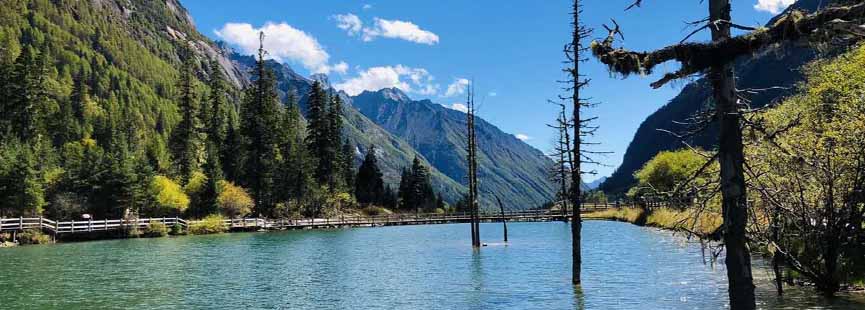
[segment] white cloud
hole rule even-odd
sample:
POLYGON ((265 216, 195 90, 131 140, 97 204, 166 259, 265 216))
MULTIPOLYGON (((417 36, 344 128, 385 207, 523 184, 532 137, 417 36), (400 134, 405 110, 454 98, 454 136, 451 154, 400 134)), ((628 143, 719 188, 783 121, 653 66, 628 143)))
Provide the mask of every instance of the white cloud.
POLYGON ((460 103, 456 102, 458 103, 453 103, 453 104, 449 106, 445 105, 445 107, 455 110, 465 113, 469 112, 468 111, 467 105, 460 103))
POLYGON ((470 82, 468 79, 462 78, 456 78, 447 88, 444 96, 449 97, 465 93, 466 89, 470 82))
POLYGON ((258 29, 247 23, 226 23, 220 30, 215 30, 215 34, 227 42, 236 46, 245 54, 256 54, 259 47, 259 32, 264 32, 265 36, 263 44, 267 52, 267 57, 282 62, 292 62, 299 63, 313 73, 345 72, 349 66, 344 62, 334 65, 329 65, 329 55, 317 41, 314 37, 303 31, 295 28, 285 23, 274 23, 268 22, 258 29))
POLYGON ((373 8, 373 5, 369 4, 364 4, 362 7, 363 10, 368 10, 373 8))
POLYGON ((337 21, 337 27, 343 30, 347 30, 348 35, 353 36, 358 34, 362 30, 363 24, 359 17, 353 14, 350 13, 346 14, 338 14, 331 17, 337 21))
POLYGON ((328 66, 329 71, 337 72, 337 73, 341 74, 345 74, 348 70, 349 67, 347 63, 343 61, 333 65, 328 66))
POLYGON ((515 134, 515 137, 520 140, 523 141, 527 141, 532 139, 533 138, 529 136, 524 134, 518 133, 519 134, 515 134))
POLYGON ((389 66, 371 67, 364 71, 360 71, 358 76, 348 79, 340 83, 333 85, 336 89, 344 91, 350 95, 354 96, 366 90, 371 91, 376 91, 382 89, 395 87, 407 93, 415 93, 423 95, 432 95, 438 92, 438 85, 433 83, 434 77, 429 74, 428 71, 422 68, 413 68, 401 65, 389 66))
POLYGON ((374 27, 364 27, 362 39, 366 42, 372 41, 377 37, 394 38, 422 44, 433 45, 439 43, 439 37, 434 33, 422 29, 417 25, 411 22, 396 20, 389 20, 378 18, 374 18, 374 27))
POLYGON ((754 5, 754 8, 759 11, 763 11, 768 12, 773 14, 777 14, 781 12, 789 6, 793 4, 797 0, 758 0, 757 4, 754 5))
POLYGON ((498 94, 495 92, 490 92, 487 94, 491 97, 496 97, 498 94))

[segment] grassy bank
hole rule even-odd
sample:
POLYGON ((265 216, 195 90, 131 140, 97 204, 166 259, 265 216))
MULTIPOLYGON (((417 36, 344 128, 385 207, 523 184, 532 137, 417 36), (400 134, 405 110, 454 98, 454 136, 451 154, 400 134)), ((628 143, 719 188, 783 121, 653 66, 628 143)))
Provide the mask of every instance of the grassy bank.
POLYGON ((665 208, 656 209, 649 211, 639 208, 613 208, 605 210, 592 212, 582 215, 584 219, 612 220, 626 222, 642 226, 647 226, 693 233, 702 237, 714 237, 722 222, 722 218, 720 214, 713 212, 699 212, 692 210, 680 210, 665 208))

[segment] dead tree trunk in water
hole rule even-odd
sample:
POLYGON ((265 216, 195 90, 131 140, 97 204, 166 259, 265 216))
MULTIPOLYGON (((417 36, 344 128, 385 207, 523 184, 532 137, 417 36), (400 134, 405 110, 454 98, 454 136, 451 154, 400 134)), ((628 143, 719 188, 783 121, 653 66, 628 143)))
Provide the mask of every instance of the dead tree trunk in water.
POLYGON ((571 222, 572 252, 572 284, 581 284, 581 202, 582 198, 581 187, 581 161, 582 123, 580 111, 584 104, 581 100, 580 93, 581 88, 587 85, 587 81, 583 80, 579 72, 579 63, 583 60, 580 55, 584 49, 580 41, 587 36, 588 32, 580 23, 579 18, 581 7, 579 0, 575 0, 572 7, 573 29, 571 41, 565 48, 565 54, 572 67, 564 70, 568 74, 572 84, 568 87, 572 93, 568 99, 572 99, 573 107, 573 132, 574 138, 571 168, 571 191, 570 198, 573 212, 571 222))
POLYGON ((501 219, 503 224, 504 242, 507 244, 508 240, 507 219, 504 212, 504 207, 499 197, 497 196, 496 195, 496 199, 500 208, 501 215, 501 219))
MULTIPOLYGON (((718 154, 722 198, 723 236, 726 252, 725 262, 728 276, 730 305, 732 309, 756 309, 750 255, 746 235, 748 207, 744 174, 744 155, 741 125, 741 114, 739 110, 732 62, 710 66, 709 77, 712 83, 717 117, 719 125, 718 154)), ((712 40, 717 42, 729 39, 731 35, 730 25, 731 17, 730 0, 710 0, 709 6, 712 40)))
POLYGON ((573 155, 571 152, 571 145, 569 133, 570 127, 569 117, 568 117, 565 103, 552 101, 548 101, 559 106, 560 112, 556 120, 556 125, 547 125, 558 131, 558 138, 554 149, 554 153, 550 154, 551 157, 558 156, 557 167, 551 170, 552 180, 560 183, 559 193, 558 194, 559 198, 560 210, 563 222, 568 222, 568 206, 570 198, 570 189, 568 185, 571 171, 570 170, 573 160, 573 155))
POLYGON ((474 117, 475 112, 473 82, 467 90, 467 153, 468 175, 468 182, 469 192, 468 199, 470 216, 472 240, 472 247, 480 247, 479 226, 480 217, 479 212, 477 184, 477 159, 474 117))

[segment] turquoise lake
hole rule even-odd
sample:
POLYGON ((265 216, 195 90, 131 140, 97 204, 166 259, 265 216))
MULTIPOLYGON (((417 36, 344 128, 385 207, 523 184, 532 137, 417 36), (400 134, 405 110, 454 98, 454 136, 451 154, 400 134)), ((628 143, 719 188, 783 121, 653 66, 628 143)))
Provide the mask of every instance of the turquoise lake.
MULTIPOLYGON (((482 240, 490 245, 476 251, 470 247, 469 224, 460 224, 272 232, 85 242, 0 249, 0 309, 118 309, 122 308, 157 309, 654 309, 719 309, 727 305, 726 279, 722 260, 713 264, 700 244, 670 232, 609 221, 586 221, 583 227, 583 286, 576 288, 570 284, 570 229, 567 223, 509 223, 509 245, 502 244, 501 224, 482 224, 482 240)), ((788 288, 784 298, 776 298, 768 269, 762 259, 754 259, 760 307, 768 309, 865 309, 863 295, 824 299, 808 288, 788 288)))

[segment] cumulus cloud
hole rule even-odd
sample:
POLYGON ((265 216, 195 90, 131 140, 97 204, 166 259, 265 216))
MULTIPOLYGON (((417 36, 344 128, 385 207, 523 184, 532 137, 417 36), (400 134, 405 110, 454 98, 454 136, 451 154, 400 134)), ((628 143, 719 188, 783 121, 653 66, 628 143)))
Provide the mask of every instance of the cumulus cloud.
POLYGON ((456 78, 447 88, 445 92, 445 97, 449 97, 465 93, 466 89, 470 82, 468 79, 462 78, 456 78))
POLYGON ((521 133, 517 133, 519 134, 515 134, 515 137, 520 140, 523 141, 527 141, 532 139, 533 138, 529 136, 521 133))
POLYGON ((439 43, 439 37, 435 33, 422 29, 417 25, 411 22, 396 20, 388 20, 379 18, 375 18, 373 27, 364 27, 362 39, 367 42, 373 40, 377 37, 400 39, 421 44, 433 45, 439 43))
POLYGON ((758 0, 757 4, 754 5, 754 8, 759 11, 763 11, 768 12, 773 14, 777 14, 781 12, 789 6, 793 4, 797 0, 758 0))
POLYGON ((455 110, 465 113, 469 112, 468 111, 468 109, 466 105, 462 103, 456 102, 458 103, 453 103, 453 104, 449 106, 445 105, 445 107, 455 110))
POLYGON ((368 10, 373 8, 373 5, 369 4, 364 4, 362 7, 363 10, 368 10))
POLYGON ((432 95, 438 92, 438 85, 433 83, 434 77, 428 73, 428 71, 422 68, 413 68, 401 65, 389 66, 372 67, 358 73, 356 77, 350 78, 341 83, 334 84, 335 89, 344 91, 352 96, 362 93, 364 91, 375 91, 386 88, 397 88, 407 93, 415 93, 423 95, 432 95))
POLYGON ((243 54, 256 54, 259 47, 259 32, 265 32, 264 46, 267 51, 267 57, 282 62, 290 62, 297 63, 314 73, 346 72, 348 65, 344 62, 334 65, 329 65, 329 55, 313 36, 307 33, 291 26, 286 23, 274 23, 268 22, 258 29, 247 23, 226 23, 220 30, 215 30, 215 34, 228 43, 237 46, 243 54))
MULTIPOLYGON (((337 27, 345 31, 350 36, 355 36, 359 35, 364 42, 372 41, 379 37, 399 39, 422 44, 433 45, 439 43, 439 37, 435 33, 422 29, 417 25, 411 22, 399 20, 389 20, 376 17, 373 21, 372 26, 365 27, 363 21, 355 14, 348 13, 335 15, 332 18, 337 21, 337 27)), ((364 10, 371 8, 365 5, 364 10)))
POLYGON ((337 27, 347 32, 351 36, 357 35, 362 30, 363 24, 359 17, 353 14, 350 13, 346 14, 338 14, 331 17, 337 21, 337 27))

